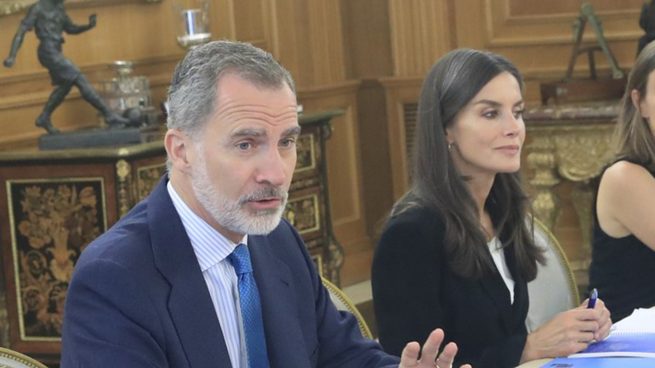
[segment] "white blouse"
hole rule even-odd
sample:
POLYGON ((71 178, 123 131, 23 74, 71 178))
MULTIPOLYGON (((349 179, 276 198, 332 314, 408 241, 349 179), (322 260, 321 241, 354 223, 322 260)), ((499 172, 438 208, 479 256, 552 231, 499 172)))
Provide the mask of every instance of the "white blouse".
POLYGON ((488 245, 493 259, 496 266, 502 277, 505 284, 509 291, 510 297, 510 304, 513 304, 514 298, 514 281, 508 268, 506 262, 504 253, 502 248, 502 244, 496 236, 487 243, 488 245))

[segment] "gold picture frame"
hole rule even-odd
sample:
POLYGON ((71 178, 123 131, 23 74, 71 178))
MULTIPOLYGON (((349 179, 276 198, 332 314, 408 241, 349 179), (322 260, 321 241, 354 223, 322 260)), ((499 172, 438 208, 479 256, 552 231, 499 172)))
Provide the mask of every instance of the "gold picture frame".
MULTIPOLYGON (((39 0, 0 0, 0 16, 13 14, 21 11, 27 8, 39 0)), ((78 4, 101 4, 105 3, 107 4, 111 3, 126 2, 138 2, 155 3, 163 1, 161 0, 64 0, 66 5, 74 6, 78 4)))

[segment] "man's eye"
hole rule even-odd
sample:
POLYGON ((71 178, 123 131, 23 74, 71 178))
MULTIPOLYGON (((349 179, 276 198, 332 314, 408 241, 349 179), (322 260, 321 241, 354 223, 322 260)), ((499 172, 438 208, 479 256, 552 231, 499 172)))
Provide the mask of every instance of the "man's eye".
POLYGON ((285 139, 280 142, 280 146, 285 147, 289 147, 294 145, 296 141, 295 138, 287 138, 289 139, 285 139))
POLYGON ((242 142, 238 144, 237 143, 237 148, 241 150, 247 150, 251 148, 252 148, 252 144, 249 142, 242 142))

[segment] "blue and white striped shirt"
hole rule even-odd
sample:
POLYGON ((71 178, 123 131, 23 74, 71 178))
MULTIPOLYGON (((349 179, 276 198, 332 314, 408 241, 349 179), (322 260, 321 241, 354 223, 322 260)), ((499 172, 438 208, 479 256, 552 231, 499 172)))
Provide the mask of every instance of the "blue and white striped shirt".
MULTIPOLYGON (((169 180, 167 186, 168 192, 186 230, 206 283, 222 330, 232 366, 236 368, 247 367, 247 356, 241 319, 238 289, 238 278, 232 265, 227 258, 233 251, 237 245, 221 234, 191 210, 177 193, 169 180)), ((241 242, 247 246, 247 234, 241 242)))

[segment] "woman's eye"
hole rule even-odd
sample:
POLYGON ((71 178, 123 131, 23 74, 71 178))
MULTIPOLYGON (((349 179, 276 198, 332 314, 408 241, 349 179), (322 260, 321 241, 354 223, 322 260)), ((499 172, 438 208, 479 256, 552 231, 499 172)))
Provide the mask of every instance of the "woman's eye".
POLYGON ((522 117, 524 113, 525 110, 523 109, 519 110, 518 110, 514 112, 514 115, 516 119, 518 119, 522 117))
POLYGON ((498 112, 494 110, 495 111, 488 111, 483 113, 483 116, 488 119, 493 119, 497 117, 498 116, 498 112))

